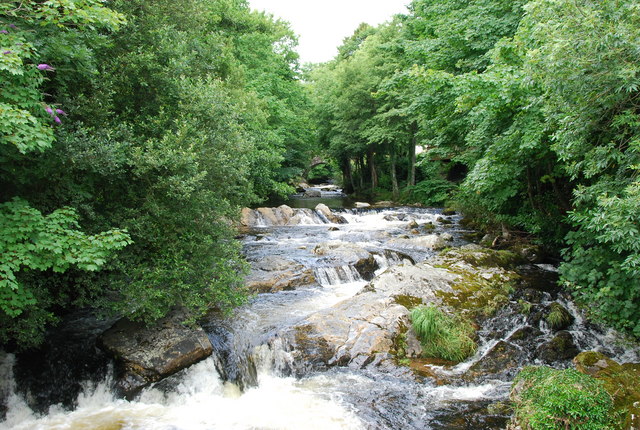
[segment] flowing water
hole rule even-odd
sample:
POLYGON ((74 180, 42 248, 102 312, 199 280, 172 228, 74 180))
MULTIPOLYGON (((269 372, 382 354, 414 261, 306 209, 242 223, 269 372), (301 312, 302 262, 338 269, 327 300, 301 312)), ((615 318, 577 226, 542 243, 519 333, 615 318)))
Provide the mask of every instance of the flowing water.
MULTIPOLYGON (((365 251, 375 259, 374 272, 379 273, 394 264, 410 264, 433 257, 434 252, 409 240, 409 223, 414 221, 420 226, 432 223, 436 228, 428 234, 448 234, 449 246, 462 246, 464 232, 455 216, 443 224, 441 211, 429 209, 397 208, 380 210, 344 210, 341 214, 349 223, 338 225, 328 224, 326 217, 312 210, 307 211, 300 226, 270 226, 266 219, 244 237, 244 254, 255 265, 267 258, 282 258, 313 272, 317 281, 291 290, 259 295, 229 318, 212 315, 202 323, 214 346, 213 356, 146 389, 132 401, 116 398, 112 392, 112 372, 108 361, 98 350, 71 337, 73 342, 92 352, 86 360, 50 353, 47 362, 28 363, 25 358, 7 354, 0 357, 0 399, 4 399, 6 417, 0 424, 0 429, 156 429, 160 430, 239 429, 503 429, 509 414, 497 411, 490 405, 507 399, 513 373, 493 373, 470 381, 462 376, 502 341, 518 347, 518 366, 537 363, 528 354, 553 335, 544 322, 527 317, 516 311, 516 298, 494 317, 484 321, 479 333, 481 346, 475 356, 456 366, 430 365, 435 377, 419 378, 402 366, 392 369, 338 367, 319 369, 313 366, 302 372, 276 334, 313 314, 357 294, 367 283, 354 265, 353 253, 365 251), (514 340, 514 334, 525 327, 537 331, 527 346, 514 340), (313 253, 317 246, 326 246, 339 252, 313 253), (84 371, 66 368, 74 363, 84 371), (75 393, 70 402, 68 393, 75 393)), ((638 351, 616 346, 614 335, 585 323, 576 308, 552 288, 554 272, 532 267, 534 279, 549 278, 540 289, 541 303, 561 300, 577 319, 569 329, 579 349, 599 349, 622 361, 638 360, 638 351)), ((84 336, 89 343, 102 326, 86 317, 72 322, 72 326, 94 327, 84 336)), ((64 351, 67 334, 54 343, 64 351)), ((561 367, 570 364, 565 360, 554 364, 561 367)))

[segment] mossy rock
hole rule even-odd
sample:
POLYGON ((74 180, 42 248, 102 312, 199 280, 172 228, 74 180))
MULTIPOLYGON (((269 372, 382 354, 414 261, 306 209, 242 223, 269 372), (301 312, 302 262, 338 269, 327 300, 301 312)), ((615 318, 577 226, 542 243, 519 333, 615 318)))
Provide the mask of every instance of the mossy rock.
POLYGON ((447 259, 461 260, 472 266, 488 268, 497 268, 510 269, 515 267, 523 262, 522 258, 515 253, 507 250, 496 250, 474 246, 475 247, 466 247, 450 249, 443 253, 442 258, 447 259))
POLYGON ((545 318, 545 320, 550 327, 554 330, 565 330, 574 322, 574 318, 564 306, 557 302, 553 302, 550 306, 549 310, 545 318))
POLYGON ((620 364, 599 352, 591 351, 585 351, 575 357, 573 361, 578 371, 592 376, 601 381, 607 391, 613 398, 615 410, 619 415, 619 424, 621 429, 640 429, 640 363, 634 363, 620 364))
POLYGON ((574 342, 572 335, 567 331, 559 331, 553 339, 540 345, 536 352, 538 358, 544 362, 550 364, 559 361, 568 360, 573 358, 580 352, 574 342))
POLYGON ((439 291, 435 294, 444 304, 462 314, 473 318, 490 316, 503 306, 509 302, 508 296, 513 292, 518 275, 513 272, 498 271, 491 273, 475 271, 471 268, 444 264, 443 267, 458 275, 458 280, 451 285, 453 291, 439 291))

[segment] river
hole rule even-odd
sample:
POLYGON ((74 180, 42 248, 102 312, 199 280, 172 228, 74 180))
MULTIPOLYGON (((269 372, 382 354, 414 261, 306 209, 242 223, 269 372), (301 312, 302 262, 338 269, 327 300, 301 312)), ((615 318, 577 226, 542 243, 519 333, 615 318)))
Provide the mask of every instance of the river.
MULTIPOLYGON (((212 315, 202 323, 214 346, 213 356, 143 391, 132 401, 115 398, 112 392, 112 371, 107 359, 99 357, 84 381, 75 381, 77 394, 63 402, 51 385, 64 386, 60 379, 51 379, 47 389, 50 394, 39 401, 35 390, 45 390, 42 385, 20 375, 20 360, 9 353, 0 357, 0 393, 6 400, 6 418, 0 424, 0 429, 144 429, 167 430, 230 429, 499 429, 505 426, 509 414, 491 405, 508 399, 511 375, 468 382, 458 377, 496 346, 528 323, 521 315, 499 313, 479 329, 480 346, 476 355, 458 366, 433 365, 432 370, 442 378, 417 377, 404 366, 383 369, 372 366, 342 366, 319 368, 299 366, 290 349, 279 341, 278 334, 311 315, 358 294, 368 284, 352 265, 331 254, 318 255, 312 251, 322 244, 349 244, 365 250, 375 257, 378 275, 390 266, 427 260, 435 256, 435 251, 408 243, 410 223, 436 226, 430 234, 445 235, 452 247, 467 244, 458 216, 444 217, 439 209, 389 208, 342 211, 346 224, 332 224, 311 209, 296 226, 272 226, 264 222, 248 231, 242 238, 246 257, 254 266, 266 258, 285 259, 313 272, 316 281, 288 290, 258 295, 228 318, 212 315)), ((587 323, 571 303, 547 285, 541 288, 546 300, 561 300, 574 315, 575 321, 569 330, 580 350, 598 349, 621 361, 638 361, 638 351, 619 346, 615 334, 587 323)), ((533 267, 537 282, 552 283, 554 272, 550 266, 533 267)), ((552 334, 541 324, 535 347, 552 334)), ((526 353, 519 360, 518 366, 540 362, 526 353)), ((58 357, 47 369, 58 369, 67 358, 58 357)), ((48 370, 35 379, 53 378, 52 374, 65 372, 48 370)), ((570 360, 556 362, 557 367, 569 366, 570 360)))

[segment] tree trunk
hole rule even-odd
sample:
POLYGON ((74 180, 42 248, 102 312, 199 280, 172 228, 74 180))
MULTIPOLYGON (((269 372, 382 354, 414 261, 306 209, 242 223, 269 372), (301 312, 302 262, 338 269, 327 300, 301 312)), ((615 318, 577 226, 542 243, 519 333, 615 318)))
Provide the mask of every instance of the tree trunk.
POLYGON ((395 151, 391 151, 391 171, 392 191, 393 199, 394 201, 398 201, 399 197, 399 190, 396 171, 396 155, 395 151))
POLYGON ((354 192, 355 188, 352 172, 351 165, 351 160, 348 158, 342 161, 343 186, 345 194, 350 194, 354 192))
POLYGON ((362 156, 359 156, 357 160, 358 169, 359 173, 359 182, 360 188, 358 189, 363 190, 364 188, 364 175, 365 171, 364 162, 362 156))
POLYGON ((367 163, 369 167, 371 183, 371 190, 374 192, 378 185, 378 177, 375 164, 375 153, 373 149, 374 148, 370 148, 367 153, 367 163))
POLYGON ((414 122, 411 127, 411 136, 409 150, 409 171, 407 185, 410 187, 415 185, 415 174, 416 156, 417 134, 417 124, 414 122))

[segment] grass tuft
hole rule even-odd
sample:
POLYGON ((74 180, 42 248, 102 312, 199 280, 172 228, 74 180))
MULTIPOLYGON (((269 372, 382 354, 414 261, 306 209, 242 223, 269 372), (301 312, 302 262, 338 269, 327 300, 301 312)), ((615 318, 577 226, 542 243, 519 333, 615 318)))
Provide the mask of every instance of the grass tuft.
POLYGON ((477 346, 474 340, 475 330, 472 324, 467 320, 446 314, 434 305, 428 305, 415 308, 411 312, 411 319, 413 328, 421 342, 423 351, 423 356, 427 357, 440 358, 451 361, 460 362, 471 356, 476 352, 477 346))

